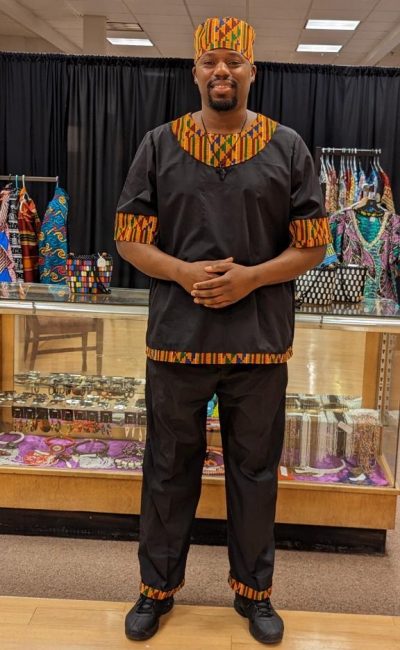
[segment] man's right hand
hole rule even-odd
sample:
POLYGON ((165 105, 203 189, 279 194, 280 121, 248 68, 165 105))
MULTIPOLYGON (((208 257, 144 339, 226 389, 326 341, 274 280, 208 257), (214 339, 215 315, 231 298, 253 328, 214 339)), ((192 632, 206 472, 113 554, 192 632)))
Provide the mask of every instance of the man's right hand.
POLYGON ((220 274, 213 273, 205 271, 205 267, 222 262, 233 262, 233 257, 230 257, 223 260, 210 260, 191 262, 185 262, 181 263, 176 280, 190 295, 195 283, 211 279, 219 276, 220 274))

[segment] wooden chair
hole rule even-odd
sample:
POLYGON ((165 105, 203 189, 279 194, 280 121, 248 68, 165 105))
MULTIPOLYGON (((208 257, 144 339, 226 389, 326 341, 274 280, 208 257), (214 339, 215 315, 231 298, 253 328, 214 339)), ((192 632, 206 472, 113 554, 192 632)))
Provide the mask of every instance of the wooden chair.
POLYGON ((102 318, 68 318, 62 318, 42 316, 27 316, 25 320, 25 332, 24 359, 27 359, 30 344, 29 370, 33 370, 37 355, 65 353, 76 351, 82 351, 82 372, 87 372, 87 352, 96 351, 96 373, 100 375, 102 370, 104 324, 102 318), (74 347, 52 347, 45 349, 40 349, 43 342, 81 338, 80 346, 74 347), (88 337, 91 332, 95 333, 95 344, 88 346, 88 337))

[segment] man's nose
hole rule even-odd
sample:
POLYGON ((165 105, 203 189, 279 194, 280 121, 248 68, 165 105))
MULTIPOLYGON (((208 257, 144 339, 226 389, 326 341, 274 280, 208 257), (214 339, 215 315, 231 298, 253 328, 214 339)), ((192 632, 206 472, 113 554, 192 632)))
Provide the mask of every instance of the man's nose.
POLYGON ((230 73, 229 68, 225 62, 223 61, 219 61, 215 66, 214 70, 214 74, 216 75, 223 76, 229 76, 230 73))

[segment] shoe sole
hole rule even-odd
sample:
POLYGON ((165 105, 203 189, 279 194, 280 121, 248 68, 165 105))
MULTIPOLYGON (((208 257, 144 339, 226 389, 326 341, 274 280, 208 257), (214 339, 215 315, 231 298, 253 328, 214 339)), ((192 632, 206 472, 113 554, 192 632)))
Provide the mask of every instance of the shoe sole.
MULTIPOLYGON (((283 637, 283 633, 282 635, 278 635, 274 637, 270 637, 267 641, 261 638, 259 638, 252 633, 250 629, 249 628, 250 633, 257 641, 262 643, 265 644, 275 644, 279 643, 282 639, 283 637)), ((237 613, 244 618, 247 618, 249 621, 249 625, 251 623, 245 613, 235 601, 234 603, 234 608, 237 613)))
POLYGON ((138 641, 144 641, 149 639, 155 635, 159 628, 159 618, 164 615, 168 613, 173 609, 174 603, 172 603, 166 610, 162 612, 157 620, 156 625, 146 634, 138 635, 130 634, 125 631, 125 635, 129 640, 138 641))

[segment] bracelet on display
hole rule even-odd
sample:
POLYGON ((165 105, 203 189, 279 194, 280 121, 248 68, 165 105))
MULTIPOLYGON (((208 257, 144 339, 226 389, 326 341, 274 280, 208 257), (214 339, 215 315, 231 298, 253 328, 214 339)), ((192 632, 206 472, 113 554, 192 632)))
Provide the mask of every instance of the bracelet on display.
POLYGON ((61 438, 56 436, 52 436, 45 439, 45 443, 53 453, 57 454, 61 452, 65 452, 68 449, 74 446, 76 442, 73 438, 63 437, 61 438))
POLYGON ((0 445, 4 448, 12 449, 17 447, 21 441, 25 438, 25 434, 20 432, 2 432, 4 433, 0 433, 0 445), (11 440, 4 440, 3 437, 5 436, 16 436, 16 438, 11 440))
POLYGON ((101 439, 93 439, 87 438, 81 440, 73 445, 73 453, 76 455, 84 455, 93 454, 99 456, 106 455, 109 449, 109 443, 101 439), (82 449, 81 450, 82 446, 89 446, 89 449, 82 449), (100 445, 100 449, 97 450, 95 449, 96 445, 100 445))
POLYGON ((340 465, 334 468, 320 468, 308 466, 295 468, 294 471, 298 474, 312 474, 316 476, 322 476, 336 474, 346 468, 346 464, 344 460, 341 460, 340 465))

